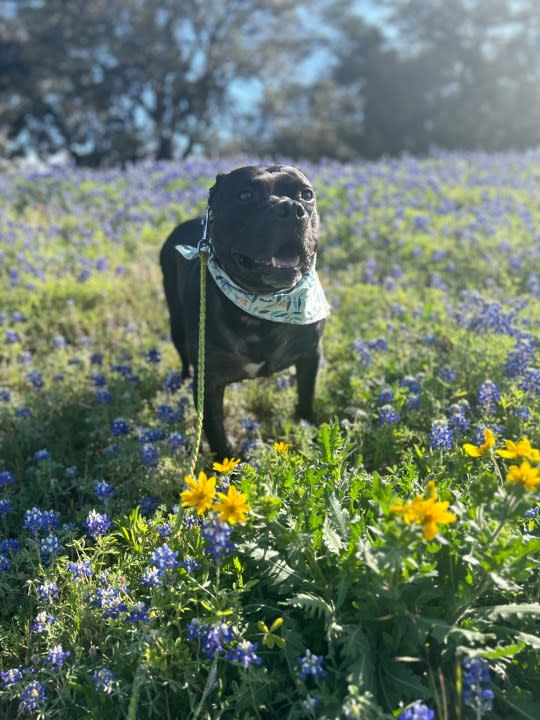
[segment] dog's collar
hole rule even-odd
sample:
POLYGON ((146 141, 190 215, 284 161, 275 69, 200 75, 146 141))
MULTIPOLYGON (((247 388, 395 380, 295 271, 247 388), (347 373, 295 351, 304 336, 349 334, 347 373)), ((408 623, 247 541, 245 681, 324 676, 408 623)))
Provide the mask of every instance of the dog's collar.
MULTIPOLYGON (((242 310, 255 317, 271 321, 292 324, 306 325, 322 320, 330 314, 330 307, 327 301, 315 268, 315 259, 307 274, 291 289, 269 294, 257 294, 247 291, 232 280, 218 263, 211 249, 208 261, 208 269, 217 286, 227 298, 242 310)), ((185 245, 177 245, 176 248, 186 260, 195 260, 200 252, 199 248, 185 245)))

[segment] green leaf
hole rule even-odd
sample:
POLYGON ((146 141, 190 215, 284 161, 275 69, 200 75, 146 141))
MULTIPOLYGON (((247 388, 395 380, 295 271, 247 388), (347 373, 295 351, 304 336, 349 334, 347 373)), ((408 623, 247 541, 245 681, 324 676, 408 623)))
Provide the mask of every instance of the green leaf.
POLYGON ((326 548, 333 554, 339 555, 344 545, 338 533, 333 528, 328 516, 326 516, 323 525, 323 538, 326 548))

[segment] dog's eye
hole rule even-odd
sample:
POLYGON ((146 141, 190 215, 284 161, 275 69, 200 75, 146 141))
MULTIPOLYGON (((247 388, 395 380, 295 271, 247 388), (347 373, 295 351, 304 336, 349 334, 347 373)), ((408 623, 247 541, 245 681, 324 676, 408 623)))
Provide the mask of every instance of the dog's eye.
POLYGON ((314 193, 312 189, 310 188, 305 188, 301 191, 301 195, 302 199, 306 200, 310 200, 314 199, 314 193))
POLYGON ((238 197, 241 201, 245 202, 253 200, 254 196, 254 192, 247 190, 243 190, 245 191, 241 191, 238 195, 238 197))

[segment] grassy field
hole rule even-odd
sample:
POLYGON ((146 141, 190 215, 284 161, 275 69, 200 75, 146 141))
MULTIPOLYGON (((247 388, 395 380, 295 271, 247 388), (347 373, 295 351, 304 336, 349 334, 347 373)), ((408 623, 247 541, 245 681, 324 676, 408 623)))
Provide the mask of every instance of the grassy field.
POLYGON ((244 463, 214 468, 204 446, 191 493, 185 479, 194 438, 194 413, 189 384, 180 382, 178 357, 171 343, 158 263, 159 246, 177 223, 202 212, 215 173, 248 163, 245 159, 140 165, 123 171, 91 172, 53 167, 31 173, 7 167, 0 182, 0 718, 128 720, 267 719, 537 720, 540 716, 539 504, 540 432, 540 153, 496 156, 445 154, 367 164, 303 166, 316 189, 323 230, 317 267, 333 309, 325 330, 325 358, 316 392, 317 426, 294 422, 294 371, 229 387, 226 394, 227 428, 244 463))

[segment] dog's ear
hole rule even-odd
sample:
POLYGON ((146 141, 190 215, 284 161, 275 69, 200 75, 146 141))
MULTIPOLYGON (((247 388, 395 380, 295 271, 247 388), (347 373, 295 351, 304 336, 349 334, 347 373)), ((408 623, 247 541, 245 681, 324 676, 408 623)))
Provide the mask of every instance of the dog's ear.
POLYGON ((212 208, 212 202, 213 200, 219 185, 225 175, 222 173, 218 173, 216 176, 214 185, 209 189, 208 200, 208 206, 212 208))

